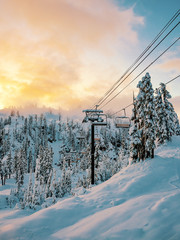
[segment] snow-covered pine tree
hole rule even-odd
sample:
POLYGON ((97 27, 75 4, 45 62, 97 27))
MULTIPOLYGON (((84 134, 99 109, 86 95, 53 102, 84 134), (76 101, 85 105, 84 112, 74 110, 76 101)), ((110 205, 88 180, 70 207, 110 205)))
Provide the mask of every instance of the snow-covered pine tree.
POLYGON ((56 190, 57 186, 56 179, 56 171, 57 170, 53 169, 53 179, 51 183, 50 190, 52 195, 53 201, 53 203, 56 203, 56 190))
POLYGON ((7 161, 7 157, 5 156, 4 158, 0 160, 0 172, 2 185, 5 185, 6 184, 6 180, 8 176, 8 172, 7 161))
POLYGON ((59 193, 62 198, 65 194, 66 192, 66 175, 65 170, 66 172, 65 167, 63 167, 62 172, 60 183, 59 187, 60 189, 60 193, 59 193))
POLYGON ((23 149, 20 149, 16 151, 14 157, 14 168, 16 175, 16 179, 18 194, 22 185, 23 187, 24 181, 24 175, 26 171, 26 162, 25 155, 23 149))
POLYGON ((25 207, 33 208, 32 207, 33 194, 32 179, 32 168, 30 171, 29 177, 29 181, 27 189, 24 195, 24 203, 25 207))
POLYGON ((62 197, 61 192, 61 180, 59 177, 57 183, 56 181, 55 195, 56 198, 61 198, 62 197))
POLYGON ((155 140, 155 122, 156 116, 154 100, 154 91, 152 87, 151 80, 149 73, 146 73, 145 77, 143 77, 141 81, 140 80, 137 86, 139 89, 139 93, 136 99, 137 99, 137 112, 139 124, 139 128, 141 131, 141 140, 140 155, 140 159, 144 160, 145 158, 149 157, 153 158, 154 156, 155 140))
POLYGON ((167 137, 166 119, 166 116, 165 107, 164 103, 162 99, 162 95, 160 89, 156 89, 155 94, 156 92, 155 101, 155 106, 157 118, 156 119, 156 135, 157 143, 158 145, 162 144, 166 141, 167 137))
POLYGON ((66 191, 68 193, 72 192, 71 191, 71 187, 72 189, 71 184, 72 186, 71 177, 71 171, 69 166, 67 170, 66 169, 65 177, 66 191))
POLYGON ((176 130, 174 119, 174 114, 175 112, 172 103, 170 103, 168 99, 172 98, 169 92, 166 88, 166 85, 164 83, 160 83, 160 90, 162 97, 164 105, 165 119, 165 126, 167 134, 166 135, 166 139, 167 141, 171 141, 171 138, 174 133, 175 135, 175 128, 176 130))
POLYGON ((179 135, 180 130, 180 126, 178 116, 176 112, 174 112, 174 117, 173 115, 174 119, 175 130, 175 134, 178 135, 179 135))
POLYGON ((33 160, 32 149, 30 148, 28 157, 27 158, 27 172, 30 173, 30 170, 34 169, 33 168, 33 160))
POLYGON ((41 203, 40 198, 41 200, 40 184, 40 160, 38 157, 36 160, 35 178, 34 186, 33 190, 32 205, 35 209, 36 207, 36 205, 40 205, 41 203))
POLYGON ((12 159, 11 150, 10 150, 7 156, 7 165, 9 178, 11 178, 11 174, 13 173, 12 164, 13 166, 12 162, 12 159))
POLYGON ((48 179, 51 171, 52 170, 53 156, 53 152, 51 147, 50 149, 47 145, 46 147, 40 146, 39 151, 38 157, 40 162, 40 182, 41 186, 43 182, 44 183, 47 184, 48 179))
POLYGON ((51 185, 52 175, 53 174, 52 169, 50 173, 49 172, 49 177, 46 185, 45 194, 45 198, 51 197, 52 195, 51 188, 50 190, 51 185))
POLYGON ((33 121, 33 116, 29 116, 28 121, 28 134, 31 138, 32 137, 32 133, 33 121))
POLYGON ((129 129, 121 129, 123 130, 122 133, 122 144, 120 150, 120 154, 122 157, 122 161, 123 159, 121 166, 124 167, 128 165, 128 161, 130 153, 130 140, 129 129))
POLYGON ((139 130, 139 127, 137 115, 136 104, 137 104, 136 99, 134 99, 133 104, 134 104, 134 108, 132 109, 133 113, 131 119, 131 126, 129 131, 130 137, 130 158, 132 163, 139 161, 139 154, 141 143, 141 130, 139 130))
POLYGON ((82 185, 85 189, 86 188, 88 187, 87 180, 86 176, 83 174, 82 185))
POLYGON ((77 188, 82 187, 83 183, 81 178, 79 176, 78 179, 76 186, 77 188))
POLYGON ((44 155, 45 153, 44 158, 45 168, 45 172, 44 179, 45 183, 47 183, 48 177, 50 174, 52 170, 53 158, 53 152, 52 148, 50 148, 46 147, 45 150, 44 155))
MULTIPOLYGON (((88 188, 91 184, 91 169, 90 168, 86 170, 87 174, 87 178, 86 179, 88 188)), ((96 177, 95 176, 95 178, 96 178, 96 177)), ((98 179, 99 181, 99 178, 98 179)))
POLYGON ((28 127, 27 120, 27 118, 25 118, 23 128, 23 133, 26 135, 28 127))

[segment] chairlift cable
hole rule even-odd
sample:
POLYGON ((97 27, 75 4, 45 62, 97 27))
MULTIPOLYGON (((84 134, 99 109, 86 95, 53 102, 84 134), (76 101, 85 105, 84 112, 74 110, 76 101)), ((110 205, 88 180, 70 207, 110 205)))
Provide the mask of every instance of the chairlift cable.
POLYGON ((177 17, 178 17, 179 13, 180 10, 179 9, 176 13, 165 26, 159 33, 155 38, 147 47, 140 55, 135 61, 126 71, 120 78, 117 82, 113 84, 113 85, 104 95, 96 104, 97 104, 101 103, 104 97, 106 97, 106 96, 115 86, 129 71, 141 58, 151 47, 164 32, 172 23, 177 17))
POLYGON ((162 39, 161 40, 146 56, 139 62, 137 66, 133 68, 131 72, 115 87, 111 93, 109 93, 99 105, 100 107, 104 101, 120 86, 135 70, 139 67, 152 52, 159 46, 172 31, 178 26, 180 22, 179 22, 171 29, 172 30, 168 32, 166 36, 162 39))
POLYGON ((175 80, 179 77, 180 77, 180 75, 177 76, 169 81, 165 83, 166 85, 175 80))
POLYGON ((97 106, 97 104, 102 103, 103 100, 106 96, 108 94, 112 91, 113 91, 113 89, 120 81, 130 70, 142 57, 151 47, 158 39, 175 20, 179 15, 180 13, 180 9, 179 9, 168 22, 164 27, 157 35, 154 39, 146 48, 134 62, 126 71, 120 78, 119 80, 115 82, 111 88, 105 93, 103 97, 101 97, 101 99, 95 104, 93 108, 94 108, 96 104, 97 106))
POLYGON ((127 108, 133 105, 133 103, 130 104, 118 111, 112 114, 111 116, 113 116, 127 108))
POLYGON ((143 73, 152 65, 163 55, 180 39, 180 37, 179 37, 167 48, 153 61, 142 71, 131 81, 120 91, 107 102, 100 108, 102 109, 104 107, 114 99, 123 91, 133 82, 143 73))

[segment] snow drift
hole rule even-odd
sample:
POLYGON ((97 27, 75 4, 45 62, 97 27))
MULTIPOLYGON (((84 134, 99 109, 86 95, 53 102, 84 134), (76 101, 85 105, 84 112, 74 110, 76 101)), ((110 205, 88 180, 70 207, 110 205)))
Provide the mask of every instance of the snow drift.
MULTIPOLYGON (((0 240, 11 239, 32 239, 36 240, 45 239, 84 239, 99 239, 123 239, 130 240, 141 239, 176 240, 180 239, 180 211, 179 207, 180 191, 180 137, 174 137, 172 142, 157 149, 155 158, 146 160, 142 162, 127 167, 107 181, 89 190, 83 195, 77 195, 71 198, 65 199, 48 208, 35 212, 31 210, 20 210, 16 209, 10 210, 1 210, 0 219, 0 240)), ((3 189, 1 195, 10 192, 3 189)))

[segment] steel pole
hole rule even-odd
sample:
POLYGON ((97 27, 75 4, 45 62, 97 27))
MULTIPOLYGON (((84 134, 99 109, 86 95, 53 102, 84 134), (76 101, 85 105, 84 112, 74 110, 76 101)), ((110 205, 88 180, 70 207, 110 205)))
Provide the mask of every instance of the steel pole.
POLYGON ((93 186, 94 182, 94 154, 95 150, 94 141, 94 125, 92 122, 91 127, 91 183, 93 186))

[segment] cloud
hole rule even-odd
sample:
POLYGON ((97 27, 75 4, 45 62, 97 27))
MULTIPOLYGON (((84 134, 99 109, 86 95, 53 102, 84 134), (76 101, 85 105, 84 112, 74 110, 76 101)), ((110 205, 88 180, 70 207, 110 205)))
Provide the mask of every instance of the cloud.
POLYGON ((158 65, 158 67, 165 71, 173 71, 177 73, 180 73, 180 58, 172 58, 174 59, 167 60, 163 63, 158 65))
POLYGON ((118 66, 123 66, 124 62, 123 57, 127 50, 131 50, 138 44, 138 37, 136 32, 132 27, 143 24, 143 18, 134 14, 133 8, 127 9, 120 8, 114 1, 108 0, 75 0, 12 0, 2 0, 0 3, 0 52, 1 56, 0 63, 0 87, 2 107, 32 104, 43 106, 58 108, 60 106, 67 110, 76 109, 90 103, 97 95, 98 89, 94 89, 99 78, 107 83, 101 83, 101 92, 105 92, 112 83, 110 77, 112 72, 117 70, 118 66))

